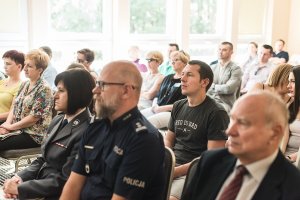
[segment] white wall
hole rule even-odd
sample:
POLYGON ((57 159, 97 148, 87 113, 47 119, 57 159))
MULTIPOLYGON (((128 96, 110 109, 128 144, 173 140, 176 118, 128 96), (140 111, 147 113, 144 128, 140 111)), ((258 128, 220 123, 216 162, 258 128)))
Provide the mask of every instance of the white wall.
POLYGON ((291 54, 300 54, 300 28, 299 24, 300 14, 300 1, 298 0, 291 0, 290 9, 289 13, 290 13, 289 23, 288 32, 288 49, 291 54))

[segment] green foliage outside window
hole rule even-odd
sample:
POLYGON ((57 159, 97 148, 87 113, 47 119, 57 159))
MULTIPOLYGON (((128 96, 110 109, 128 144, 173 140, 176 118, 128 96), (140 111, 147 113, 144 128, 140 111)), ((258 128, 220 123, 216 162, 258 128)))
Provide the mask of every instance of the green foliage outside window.
POLYGON ((191 0, 191 4, 190 9, 191 7, 190 18, 190 33, 195 34, 212 34, 216 33, 216 28, 217 2, 219 0, 191 0))
POLYGON ((165 33, 166 21, 166 4, 165 0, 130 0, 130 33, 136 33, 141 34, 146 33, 150 34, 157 33, 161 34, 165 33))
POLYGON ((65 1, 57 0, 50 0, 50 10, 51 26, 55 31, 60 32, 102 32, 102 17, 103 19, 102 12, 103 8, 102 7, 102 0, 63 0, 65 1))

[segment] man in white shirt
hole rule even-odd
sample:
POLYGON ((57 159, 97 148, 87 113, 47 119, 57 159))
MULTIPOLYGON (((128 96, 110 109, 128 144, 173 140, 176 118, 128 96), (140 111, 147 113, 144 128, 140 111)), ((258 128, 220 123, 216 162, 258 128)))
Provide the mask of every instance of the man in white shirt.
POLYGON ((242 178, 240 184, 240 189, 236 191, 236 195, 234 199, 238 200, 263 199, 286 199, 293 200, 300 199, 300 192, 299 188, 300 182, 300 171, 285 158, 278 148, 284 132, 288 125, 288 111, 284 102, 277 96, 269 92, 263 91, 257 92, 245 95, 238 99, 233 107, 230 116, 230 124, 226 131, 229 138, 227 143, 228 149, 213 150, 203 153, 197 167, 196 171, 189 184, 183 192, 183 200, 204 199, 214 199, 221 200, 228 187, 236 180, 237 168, 242 165, 246 169, 247 173, 242 178))
POLYGON ((248 68, 245 72, 242 78, 242 82, 241 91, 242 94, 247 92, 257 83, 264 83, 267 79, 272 69, 272 65, 269 61, 273 54, 273 49, 270 45, 266 45, 266 44, 261 47, 259 55, 259 62, 248 68))

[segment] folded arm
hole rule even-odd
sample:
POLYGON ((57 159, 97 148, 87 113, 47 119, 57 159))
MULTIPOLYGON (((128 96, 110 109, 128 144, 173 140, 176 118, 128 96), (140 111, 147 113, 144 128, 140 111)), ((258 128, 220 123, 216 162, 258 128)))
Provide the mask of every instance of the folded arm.
POLYGON ((242 72, 240 68, 238 67, 237 67, 231 70, 231 72, 230 77, 226 83, 222 84, 212 84, 212 89, 213 89, 215 93, 222 94, 230 94, 234 93, 237 89, 238 88, 239 88, 241 84, 242 72))

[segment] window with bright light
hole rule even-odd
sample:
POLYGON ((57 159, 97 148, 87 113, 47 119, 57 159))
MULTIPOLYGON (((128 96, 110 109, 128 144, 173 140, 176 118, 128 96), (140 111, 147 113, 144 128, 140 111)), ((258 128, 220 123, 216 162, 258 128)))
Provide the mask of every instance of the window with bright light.
POLYGON ((151 0, 153 1, 145 0, 130 0, 130 33, 145 34, 156 34, 165 33, 166 31, 166 1, 164 0, 151 0))
POLYGON ((190 9, 190 33, 193 34, 215 34, 217 31, 217 27, 216 29, 217 23, 217 0, 191 0, 190 9))
POLYGON ((110 41, 104 36, 104 23, 105 13, 103 4, 104 0, 90 0, 86 1, 78 0, 49 0, 48 5, 49 23, 50 31, 50 38, 49 42, 53 51, 53 57, 52 61, 59 72, 63 70, 72 62, 76 61, 76 53, 79 49, 88 48, 95 52, 95 59, 91 67, 97 71, 103 59, 103 49, 107 47, 107 41, 110 41))
POLYGON ((190 53, 192 58, 202 60, 209 63, 217 58, 216 49, 217 47, 216 42, 221 41, 223 37, 227 27, 225 27, 226 22, 226 18, 224 17, 226 9, 226 0, 190 0, 190 39, 189 37, 190 45, 190 53))
POLYGON ((103 11, 102 4, 102 0, 90 0, 86 1, 78 0, 63 0, 65 1, 57 0, 50 0, 50 22, 52 30, 56 32, 78 32, 76 33, 85 32, 102 32, 102 20, 103 16, 102 15, 103 11))

